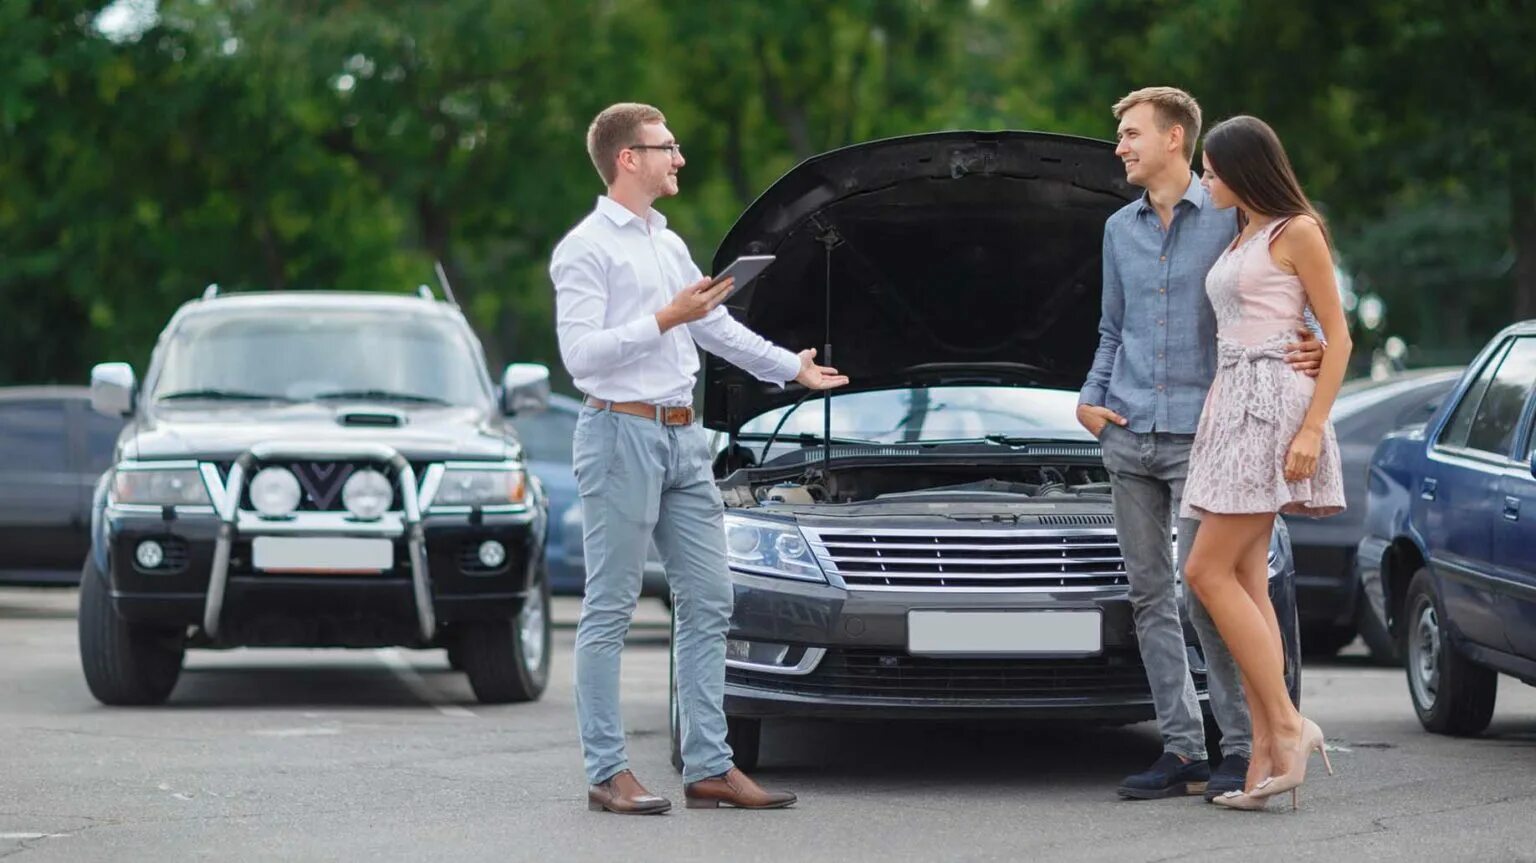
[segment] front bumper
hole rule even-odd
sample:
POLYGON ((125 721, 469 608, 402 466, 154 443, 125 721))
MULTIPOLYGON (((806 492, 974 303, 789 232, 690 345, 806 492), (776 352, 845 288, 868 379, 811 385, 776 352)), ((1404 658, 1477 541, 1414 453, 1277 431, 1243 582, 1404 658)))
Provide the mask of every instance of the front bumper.
MULTIPOLYGON (((1131 606, 1123 588, 1065 594, 1036 593, 857 592, 828 586, 733 573, 736 603, 731 639, 793 646, 785 662, 810 666, 789 674, 728 662, 724 705, 728 715, 749 717, 808 716, 839 718, 968 718, 981 716, 1084 717, 1107 721, 1140 721, 1156 715, 1137 644, 1131 606), (908 612, 915 610, 1099 610, 1102 620, 1102 653, 1087 657, 924 657, 908 653, 908 612)), ((1199 698, 1206 699, 1204 667, 1193 632, 1186 627, 1188 654, 1199 698)))
MULTIPOLYGON (((414 470, 391 449, 374 446, 325 451, 269 444, 240 457, 224 483, 209 482, 215 506, 168 508, 109 503, 103 516, 110 594, 119 613, 129 620, 165 627, 187 628, 193 644, 207 646, 425 646, 437 643, 441 625, 473 620, 511 619, 520 607, 542 553, 543 508, 537 499, 506 512, 487 508, 441 513, 423 509, 414 470), (266 520, 240 508, 241 486, 253 460, 283 457, 324 458, 372 458, 390 462, 397 472, 404 508, 373 522, 356 522, 337 512, 300 512, 285 520, 266 520), (252 542, 262 536, 383 539, 390 544, 390 565, 379 571, 346 574, 265 572, 254 567, 252 542), (166 563, 152 569, 141 566, 134 552, 144 540, 156 540, 166 551, 166 563), (474 552, 487 540, 499 541, 506 553, 499 566, 483 566, 474 552)), ((419 488, 431 488, 432 476, 419 488)))
MULTIPOLYGON (((1095 592, 1033 593, 858 592, 830 586, 732 572, 736 598, 730 639, 791 646, 784 661, 795 673, 751 667, 728 659, 724 702, 727 715, 742 717, 811 717, 857 719, 1069 718, 1106 722, 1136 722, 1155 718, 1155 711, 1137 640, 1131 603, 1124 587, 1095 592), (1062 610, 1098 608, 1102 616, 1102 653, 1088 657, 1000 657, 964 658, 912 656, 908 650, 908 613, 913 610, 1062 610)), ((1270 596, 1283 629, 1287 684, 1294 702, 1300 703, 1300 660, 1294 582, 1289 571, 1270 580, 1270 596)), ((1184 628, 1187 658, 1198 699, 1208 700, 1205 659, 1186 613, 1184 628)))

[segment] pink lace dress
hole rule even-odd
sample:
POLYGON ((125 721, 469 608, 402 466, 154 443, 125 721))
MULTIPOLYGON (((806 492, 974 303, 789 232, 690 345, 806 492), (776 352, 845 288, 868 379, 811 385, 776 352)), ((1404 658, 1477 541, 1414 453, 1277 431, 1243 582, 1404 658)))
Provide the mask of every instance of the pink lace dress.
POLYGON ((1223 253, 1209 271, 1205 285, 1218 323, 1218 368, 1203 408, 1190 457, 1180 516, 1195 519, 1206 513, 1226 514, 1276 512, 1314 516, 1332 515, 1342 511, 1345 503, 1337 438, 1331 422, 1327 424, 1315 474, 1308 479, 1288 483, 1283 474, 1288 449, 1309 408, 1315 387, 1314 378, 1293 369, 1285 360, 1285 345, 1296 340, 1307 299, 1299 278, 1280 269, 1270 257, 1270 245, 1289 221, 1277 220, 1223 253))

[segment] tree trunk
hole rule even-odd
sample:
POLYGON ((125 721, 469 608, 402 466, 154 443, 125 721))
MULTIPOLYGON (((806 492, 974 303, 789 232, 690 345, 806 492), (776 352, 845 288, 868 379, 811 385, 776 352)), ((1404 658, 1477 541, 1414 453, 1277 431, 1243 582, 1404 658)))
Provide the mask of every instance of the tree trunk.
POLYGON ((1516 320, 1536 319, 1536 154, 1526 151, 1514 156, 1511 174, 1510 195, 1511 211, 1510 230, 1516 257, 1514 271, 1514 316, 1516 320))

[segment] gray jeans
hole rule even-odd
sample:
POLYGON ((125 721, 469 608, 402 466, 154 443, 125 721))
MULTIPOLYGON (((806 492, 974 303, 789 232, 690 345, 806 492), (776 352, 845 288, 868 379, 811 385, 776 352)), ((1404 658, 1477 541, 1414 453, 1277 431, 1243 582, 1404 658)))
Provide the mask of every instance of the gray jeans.
POLYGON ((713 480, 706 435, 698 425, 664 427, 654 420, 583 407, 574 433, 573 461, 583 510, 586 584, 575 649, 575 697, 588 782, 596 784, 629 767, 620 708, 620 656, 640 592, 648 548, 654 535, 675 600, 676 630, 675 645, 684 783, 727 772, 733 766, 723 706, 726 637, 733 608, 733 587, 727 570, 722 500, 713 480))
MULTIPOLYGON (((1211 709, 1222 732, 1222 755, 1250 755, 1251 724, 1236 665, 1207 611, 1191 591, 1182 591, 1189 607, 1181 607, 1169 540, 1171 519, 1176 516, 1184 487, 1193 436, 1158 433, 1138 434, 1110 422, 1101 434, 1102 455, 1110 476, 1117 530, 1128 576, 1138 640, 1166 751, 1199 761, 1207 757, 1202 716, 1189 668, 1181 612, 1189 614, 1206 660, 1211 709)), ((1179 522, 1178 560, 1186 561, 1200 521, 1183 518, 1179 522)))

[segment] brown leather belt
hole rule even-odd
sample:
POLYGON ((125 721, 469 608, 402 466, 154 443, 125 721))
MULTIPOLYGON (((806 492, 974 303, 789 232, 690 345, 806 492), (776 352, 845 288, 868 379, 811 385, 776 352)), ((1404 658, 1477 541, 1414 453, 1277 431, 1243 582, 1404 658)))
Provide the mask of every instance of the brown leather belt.
POLYGON ((695 418, 694 409, 688 406, 672 407, 651 404, 644 402, 612 402, 588 396, 584 399, 584 404, 599 410, 606 410, 644 418, 659 422, 665 426, 679 426, 692 424, 695 418))

